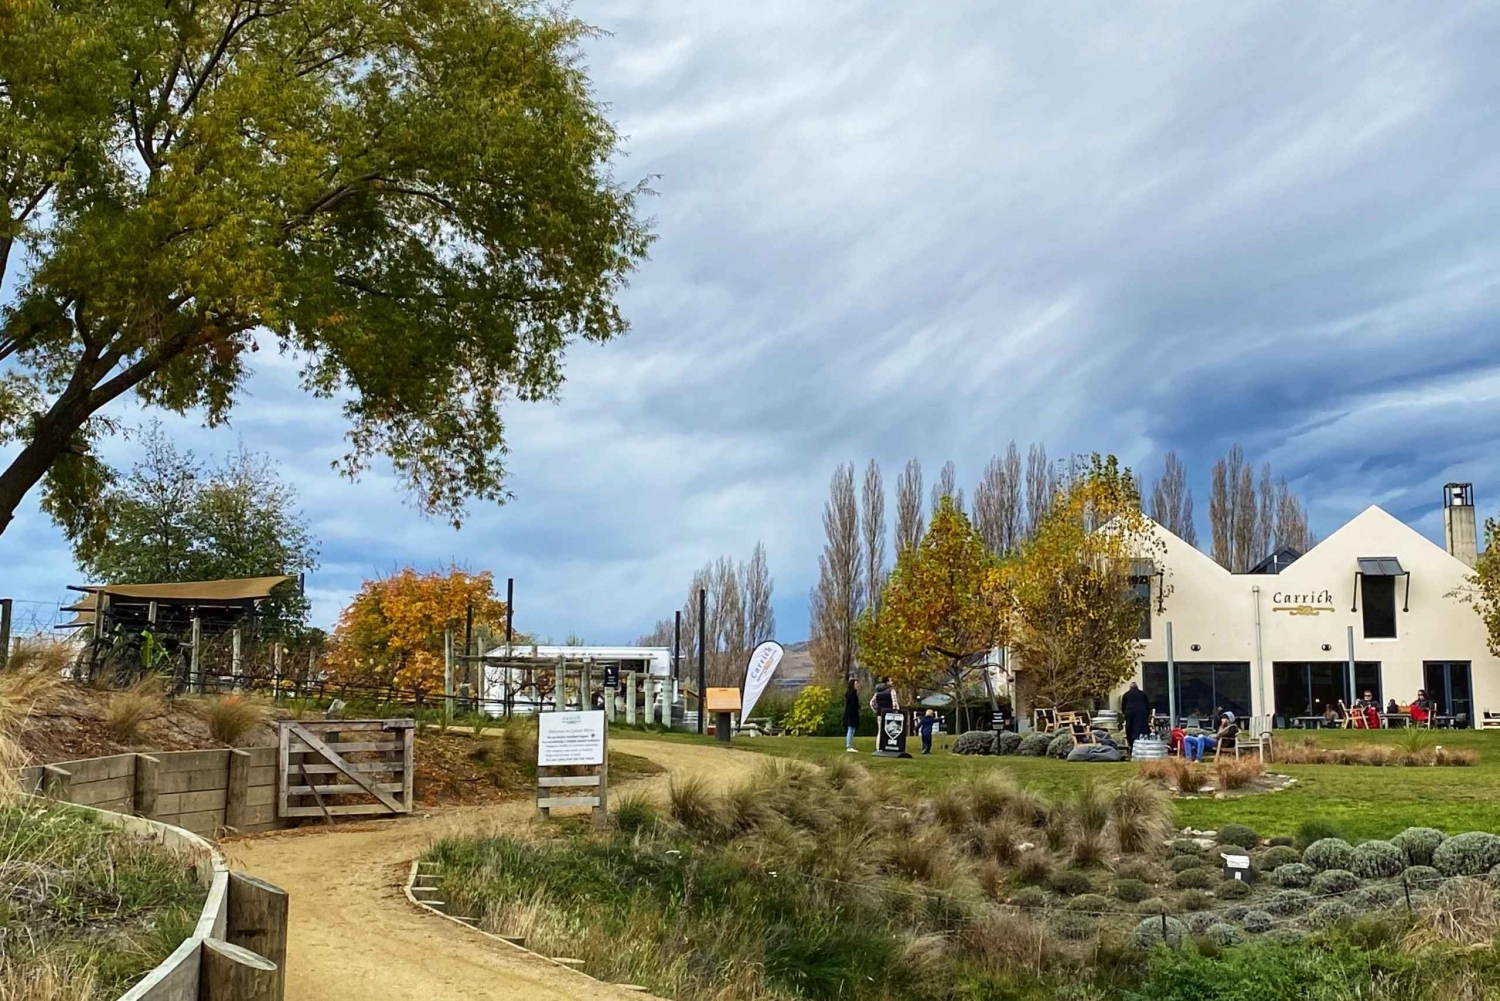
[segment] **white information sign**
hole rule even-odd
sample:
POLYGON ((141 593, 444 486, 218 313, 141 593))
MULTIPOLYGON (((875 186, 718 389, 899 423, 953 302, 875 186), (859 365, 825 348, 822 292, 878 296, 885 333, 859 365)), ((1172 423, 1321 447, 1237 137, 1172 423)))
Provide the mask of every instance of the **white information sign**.
POLYGON ((748 718, 757 702, 783 658, 784 652, 782 646, 774 641, 766 641, 757 646, 750 656, 747 668, 741 714, 741 720, 748 718))
POLYGON ((601 709, 592 711, 544 712, 539 714, 538 753, 537 766, 600 765, 604 762, 605 714, 601 709))

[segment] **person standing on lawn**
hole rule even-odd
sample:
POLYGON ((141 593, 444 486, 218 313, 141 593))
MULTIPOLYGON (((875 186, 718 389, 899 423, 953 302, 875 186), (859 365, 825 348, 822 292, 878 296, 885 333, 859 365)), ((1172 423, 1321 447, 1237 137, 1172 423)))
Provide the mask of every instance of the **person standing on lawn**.
POLYGON ((1136 740, 1143 736, 1149 731, 1150 719, 1149 699, 1133 680, 1125 694, 1121 697, 1120 712, 1125 724, 1127 744, 1127 750, 1133 747, 1136 740))
POLYGON ((860 721, 860 706, 855 678, 850 678, 847 682, 844 704, 843 721, 846 731, 846 752, 855 753, 853 743, 860 721))
POLYGON ((935 710, 929 708, 919 719, 918 726, 924 755, 930 754, 932 746, 933 734, 937 721, 935 710))

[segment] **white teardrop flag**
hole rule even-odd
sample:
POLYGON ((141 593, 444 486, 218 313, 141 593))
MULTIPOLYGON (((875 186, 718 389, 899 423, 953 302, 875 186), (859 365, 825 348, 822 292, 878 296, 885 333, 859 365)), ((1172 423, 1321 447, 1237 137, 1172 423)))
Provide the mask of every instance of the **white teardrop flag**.
POLYGON ((741 720, 748 719, 756 702, 766 687, 784 655, 784 651, 781 645, 774 641, 766 641, 757 646, 750 656, 744 684, 743 709, 740 716, 741 720))

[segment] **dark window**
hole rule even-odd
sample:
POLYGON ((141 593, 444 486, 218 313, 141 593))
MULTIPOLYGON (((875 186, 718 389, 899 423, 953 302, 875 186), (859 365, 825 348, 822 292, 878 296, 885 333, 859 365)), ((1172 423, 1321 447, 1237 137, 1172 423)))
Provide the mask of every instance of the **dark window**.
POLYGON ((1387 575, 1374 576, 1366 574, 1362 576, 1362 609, 1364 638, 1396 638, 1395 577, 1387 575))
POLYGON ((1319 717, 1331 705, 1338 711, 1338 704, 1341 700, 1347 708, 1368 689, 1383 707, 1380 662, 1355 662, 1355 692, 1349 692, 1348 662, 1274 662, 1273 669, 1275 710, 1275 726, 1292 726, 1299 717, 1319 717))
POLYGON ((1137 639, 1144 640, 1150 640, 1152 625, 1151 592, 1150 577, 1145 575, 1134 575, 1130 578, 1133 604, 1138 608, 1140 616, 1140 623, 1137 634, 1137 639))
MULTIPOLYGON (((1250 682, 1250 667, 1248 663, 1178 662, 1174 665, 1177 678, 1177 709, 1179 720, 1197 716, 1202 726, 1210 726, 1220 708, 1235 713, 1239 718, 1248 717, 1251 709, 1250 682)), ((1167 666, 1164 662, 1144 662, 1142 666, 1142 683, 1152 710, 1162 715, 1169 714, 1167 666)))

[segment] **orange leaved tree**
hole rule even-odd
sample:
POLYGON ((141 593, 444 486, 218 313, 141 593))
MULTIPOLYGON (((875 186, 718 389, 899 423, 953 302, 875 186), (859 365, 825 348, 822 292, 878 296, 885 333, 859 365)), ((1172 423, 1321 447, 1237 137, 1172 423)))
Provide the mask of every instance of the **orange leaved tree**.
POLYGON ((421 573, 408 567, 388 577, 365 581, 351 603, 342 611, 332 641, 332 651, 325 664, 336 680, 415 688, 439 693, 443 684, 445 630, 453 630, 456 645, 461 643, 468 610, 472 605, 474 624, 503 629, 506 603, 495 595, 492 576, 488 571, 474 574, 452 567, 445 573, 421 573))
POLYGON ((1000 561, 991 554, 963 511, 955 507, 950 497, 943 497, 921 542, 900 551, 897 564, 883 590, 879 604, 867 607, 858 623, 859 660, 877 676, 889 676, 907 704, 913 704, 920 689, 943 686, 959 699, 979 657, 1005 642, 1009 605, 1000 561))

